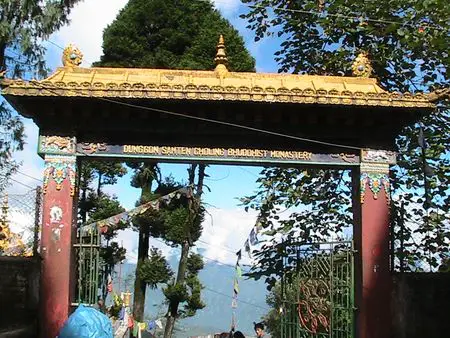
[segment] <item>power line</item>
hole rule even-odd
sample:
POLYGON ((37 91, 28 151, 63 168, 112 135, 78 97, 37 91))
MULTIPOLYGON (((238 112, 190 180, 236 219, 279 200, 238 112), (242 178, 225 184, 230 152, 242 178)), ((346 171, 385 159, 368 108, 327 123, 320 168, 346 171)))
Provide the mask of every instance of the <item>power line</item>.
MULTIPOLYGON (((356 150, 361 151, 360 147, 351 146, 305 138, 295 136, 258 128, 217 120, 195 116, 190 114, 186 114, 150 107, 128 103, 110 99, 98 97, 95 97, 96 99, 111 103, 129 107, 131 108, 147 110, 184 118, 202 121, 216 124, 225 125, 233 127, 252 131, 295 140, 329 146, 356 150)), ((58 96, 62 96, 50 88, 46 87, 37 81, 31 81, 31 82, 52 93, 58 96)), ((52 41, 47 41, 64 51, 64 48, 52 41)), ((77 89, 70 89, 68 90, 77 93, 77 89)), ((196 0, 199 1, 206 1, 204 0, 196 0)))
POLYGON ((230 175, 230 170, 228 167, 228 171, 227 173, 224 177, 215 179, 207 177, 205 177, 205 181, 206 180, 214 182, 221 181, 227 179, 230 175))
POLYGON ((229 252, 235 255, 236 255, 236 251, 233 251, 233 249, 229 247, 221 245, 214 245, 205 241, 204 241, 200 239, 198 239, 198 242, 203 243, 210 246, 217 246, 223 248, 224 250, 229 252))
MULTIPOLYGON (((374 22, 388 24, 393 24, 403 26, 408 26, 414 28, 418 25, 408 23, 408 21, 397 21, 381 19, 376 19, 364 16, 358 15, 360 16, 353 15, 353 16, 337 13, 331 13, 323 11, 317 11, 296 9, 284 8, 279 7, 275 8, 272 6, 266 6, 257 4, 253 4, 242 3, 242 5, 251 8, 271 9, 275 12, 279 11, 312 15, 320 17, 331 17, 344 18, 359 21, 374 22)), ((436 25, 435 24, 431 25, 425 22, 422 24, 427 27, 436 29, 437 30, 444 30, 444 28, 436 25)), ((201 2, 208 2, 208 0, 195 0, 201 2)))
MULTIPOLYGON (((207 260, 218 263, 227 267, 233 268, 233 270, 236 268, 235 265, 230 264, 219 261, 219 260, 208 257, 199 253, 197 253, 198 255, 207 260)), ((152 237, 152 239, 165 245, 168 246, 165 242, 157 238, 152 237)), ((134 259, 136 259, 138 258, 132 255, 130 255, 128 256, 134 259)), ((249 271, 242 269, 244 273, 245 272, 249 272, 249 271)), ((206 242, 204 243, 207 243, 209 245, 213 245, 206 242)), ((178 250, 180 249, 178 248, 177 248, 178 250)))
MULTIPOLYGON (((255 304, 240 299, 239 302, 262 309, 267 311, 271 309, 255 304)), ((217 294, 228 298, 232 298, 232 297, 216 290, 204 286, 203 288, 206 290, 217 294)), ((136 259, 138 258, 133 255, 127 254, 125 255, 134 259, 136 259)), ((207 257, 202 256, 205 258, 207 257)), ((233 268, 235 268, 234 265, 233 268)))
POLYGON ((31 206, 27 204, 26 204, 20 200, 10 195, 8 195, 8 198, 10 198, 20 204, 28 208, 32 207, 31 206))
POLYGON ((258 178, 259 176, 256 174, 255 174, 248 170, 240 166, 237 167, 237 168, 245 172, 246 172, 251 175, 258 178))
POLYGON ((18 173, 27 177, 35 180, 42 183, 42 180, 29 175, 21 171, 17 170, 17 174, 18 173))
MULTIPOLYGON (((265 307, 252 303, 239 299, 239 302, 242 303, 258 308, 268 311, 270 310, 269 308, 265 307)), ((224 297, 230 298, 232 299, 233 297, 221 292, 215 290, 204 286, 204 289, 213 293, 215 293, 224 297)))
POLYGON ((37 187, 33 187, 31 186, 16 180, 12 178, 9 178, 10 180, 15 182, 21 185, 31 189, 35 189, 37 187))
MULTIPOLYGON (((96 99, 107 102, 136 109, 146 110, 179 117, 222 125, 224 125, 232 127, 261 133, 295 140, 304 142, 317 144, 341 148, 346 148, 356 150, 361 150, 361 148, 353 146, 345 145, 334 143, 299 137, 292 135, 285 134, 264 129, 261 129, 229 122, 200 117, 166 110, 139 105, 98 97, 93 97, 96 99)), ((38 81, 30 81, 30 82, 58 96, 62 96, 49 87, 47 87, 38 81)), ((70 91, 77 93, 77 90, 73 89, 67 89, 70 91)))

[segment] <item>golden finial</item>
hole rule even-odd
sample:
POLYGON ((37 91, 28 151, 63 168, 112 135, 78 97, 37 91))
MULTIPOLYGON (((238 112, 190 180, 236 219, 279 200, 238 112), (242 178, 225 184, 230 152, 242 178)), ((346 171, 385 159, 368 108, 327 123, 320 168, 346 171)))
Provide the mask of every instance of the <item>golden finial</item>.
POLYGON ((63 50, 62 60, 64 67, 77 67, 81 64, 83 57, 83 55, 79 49, 71 44, 70 44, 63 50))
POLYGON ((228 72, 228 70, 226 66, 228 62, 228 57, 227 59, 226 53, 225 44, 223 35, 220 35, 217 47, 217 51, 216 56, 214 60, 216 64, 215 72, 220 78, 224 78, 228 72))
POLYGON ((357 57, 352 65, 352 74, 358 77, 364 77, 368 78, 372 75, 373 69, 369 57, 368 59, 368 54, 365 52, 361 52, 357 57))

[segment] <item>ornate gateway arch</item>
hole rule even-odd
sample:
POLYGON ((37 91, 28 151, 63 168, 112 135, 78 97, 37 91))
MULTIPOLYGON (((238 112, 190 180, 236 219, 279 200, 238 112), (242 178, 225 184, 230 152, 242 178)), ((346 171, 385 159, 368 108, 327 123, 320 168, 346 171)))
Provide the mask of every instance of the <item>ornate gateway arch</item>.
POLYGON ((21 115, 32 119, 40 128, 39 154, 45 159, 43 216, 41 251, 43 262, 41 290, 43 336, 54 337, 68 316, 74 289, 74 256, 72 248, 76 229, 77 164, 81 159, 98 158, 123 160, 135 158, 177 162, 196 161, 200 162, 260 165, 286 165, 352 168, 354 213, 356 330, 357 338, 384 338, 389 336, 390 311, 389 222, 389 166, 395 163, 394 140, 400 129, 435 110, 431 97, 423 94, 393 93, 383 90, 370 75, 370 65, 364 55, 360 56, 354 66, 355 77, 344 77, 228 72, 223 40, 218 45, 215 70, 208 71, 146 69, 82 68, 78 66, 81 54, 65 53, 64 65, 43 81, 1 79, 2 94, 21 115))

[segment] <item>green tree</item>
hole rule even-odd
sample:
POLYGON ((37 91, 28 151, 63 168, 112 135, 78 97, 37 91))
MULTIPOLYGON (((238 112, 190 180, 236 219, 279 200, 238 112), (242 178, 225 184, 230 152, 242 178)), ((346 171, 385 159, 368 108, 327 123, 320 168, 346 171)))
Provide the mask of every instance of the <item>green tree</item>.
POLYGON ((181 252, 176 279, 163 290, 168 302, 168 308, 167 317, 164 334, 165 338, 172 337, 176 322, 178 318, 194 316, 197 310, 204 308, 205 304, 201 300, 201 290, 203 287, 198 278, 198 273, 204 267, 203 262, 200 256, 192 253, 190 253, 190 249, 201 236, 205 210, 201 204, 206 166, 202 164, 191 164, 188 169, 188 183, 190 187, 194 187, 192 196, 185 201, 181 200, 178 201, 163 213, 163 218, 166 225, 166 232, 162 237, 169 245, 181 247, 181 252), (182 310, 178 309, 183 305, 182 310))
MULTIPOLYGON (((201 235, 204 212, 203 207, 199 204, 205 175, 205 166, 190 165, 189 170, 189 185, 197 187, 194 201, 190 198, 178 199, 170 202, 159 211, 150 211, 133 219, 133 224, 139 232, 138 260, 135 279, 135 287, 133 307, 133 314, 138 320, 142 320, 144 312, 146 287, 156 288, 161 283, 167 286, 163 289, 168 305, 164 337, 171 337, 177 318, 193 316, 197 310, 205 306, 201 300, 201 292, 202 286, 198 278, 198 272, 204 267, 200 257, 188 251, 201 235), (175 279, 171 277, 175 275, 163 256, 155 248, 149 249, 149 236, 163 239, 167 244, 173 247, 181 247, 181 254, 175 279), (180 304, 184 307, 179 310, 180 304), (199 171, 196 176, 197 166, 199 171), (197 175, 197 182, 194 181, 197 175)), ((132 181, 132 186, 141 188, 141 198, 138 204, 146 203, 151 200, 168 194, 181 188, 182 184, 177 183, 170 177, 163 180, 157 180, 159 173, 156 163, 135 163, 132 181), (152 184, 157 181, 157 186, 152 192, 152 184)))
MULTIPOLYGON (((44 59, 45 49, 41 41, 46 39, 54 32, 68 22, 68 15, 71 9, 79 0, 65 1, 32 1, 0 0, 0 83, 5 76, 12 77, 21 76, 25 71, 34 74, 38 77, 47 74, 44 59)), ((8 179, 17 169, 19 164, 11 158, 12 152, 22 150, 24 143, 24 128, 21 119, 17 117, 3 99, 1 99, 0 108, 0 191, 4 188, 8 179)))
MULTIPOLYGON (((226 41, 230 71, 254 71, 255 63, 253 59, 245 48, 243 39, 233 27, 213 7, 211 1, 169 0, 130 0, 111 25, 104 30, 103 48, 104 56, 94 65, 104 67, 138 67, 184 69, 213 70, 217 42, 220 35, 224 35, 226 41)), ((202 227, 194 227, 187 231, 192 219, 188 222, 185 217, 193 217, 199 222, 201 214, 190 215, 186 214, 186 206, 180 209, 176 209, 156 214, 149 213, 143 217, 135 219, 133 223, 139 232, 138 267, 136 271, 134 301, 134 317, 139 320, 143 319, 146 285, 151 283, 144 281, 139 274, 145 264, 149 264, 149 236, 158 237, 175 246, 181 246, 182 252, 176 279, 170 281, 165 291, 169 304, 165 337, 171 336, 177 317, 184 315, 193 315, 195 308, 201 308, 200 293, 201 286, 192 272, 188 270, 189 249, 200 235, 202 227), (183 289, 183 298, 173 296, 183 289), (185 303, 182 310, 178 311, 179 305, 185 303)), ((164 195, 163 190, 167 190, 167 185, 159 184, 152 186, 156 181, 160 181, 160 175, 156 163, 139 163, 131 165, 134 172, 131 185, 141 189, 140 204, 150 200, 158 195, 164 195)), ((196 167, 190 167, 189 182, 194 182, 196 167)), ((200 167, 197 178, 202 182, 204 175, 204 167, 200 167)))
POLYGON ((325 1, 309 0, 242 0, 244 4, 249 4, 249 11, 241 17, 248 21, 248 28, 253 29, 258 40, 268 35, 276 34, 283 39, 280 50, 275 53, 275 59, 280 65, 280 71, 313 74, 351 75, 351 63, 360 50, 367 52, 372 60, 375 74, 383 86, 392 90, 411 91, 411 82, 416 82, 420 87, 443 86, 448 84, 448 66, 450 61, 448 50, 449 40, 448 29, 450 11, 445 0, 392 0, 381 3, 345 0, 329 0, 325 1))
POLYGON ((226 40, 230 70, 237 71, 254 71, 255 63, 253 59, 245 48, 243 39, 227 20, 222 17, 209 1, 171 0, 131 0, 119 14, 114 22, 105 29, 103 39, 103 56, 96 66, 125 67, 139 67, 183 69, 213 70, 217 42, 219 35, 223 34, 226 40))
MULTIPOLYGON (((149 241, 151 232, 158 237, 162 234, 161 223, 157 216, 154 212, 150 211, 144 216, 138 216, 133 219, 133 225, 138 234, 138 250, 137 265, 135 274, 133 304, 133 312, 134 318, 142 321, 144 317, 145 297, 147 282, 143 279, 139 273, 142 267, 148 259, 150 246, 149 241)), ((152 188, 154 182, 160 179, 160 173, 156 162, 146 162, 144 163, 132 163, 128 165, 133 169, 134 173, 131 180, 131 186, 141 189, 141 194, 137 205, 143 204, 157 197, 157 195, 153 193, 152 188)))
MULTIPOLYGON (((116 183, 118 178, 124 176, 127 172, 126 167, 121 163, 91 161, 83 163, 80 169, 80 181, 79 186, 80 190, 79 205, 79 224, 85 224, 89 221, 99 221, 120 213, 126 210, 120 204, 116 197, 104 193, 102 189, 105 185, 112 185, 116 183)), ((113 275, 115 265, 116 265, 125 259, 126 249, 122 248, 118 243, 112 241, 117 235, 118 231, 129 227, 129 224, 125 224, 121 222, 113 226, 109 226, 106 232, 101 235, 102 241, 102 245, 100 249, 100 257, 102 261, 101 280, 102 299, 105 299, 107 295, 107 283, 108 275, 113 275)))
MULTIPOLYGON (((350 75, 352 62, 360 51, 367 52, 372 62, 375 76, 383 87, 390 91, 414 92, 419 90, 432 91, 449 86, 449 8, 444 0, 413 1, 397 0, 381 2, 338 0, 321 1, 311 0, 302 1, 290 0, 241 0, 249 9, 242 17, 247 20, 249 28, 255 31, 255 41, 277 34, 281 41, 280 48, 274 55, 280 67, 278 71, 324 75, 350 75)), ((448 242, 450 237, 445 217, 449 210, 449 195, 447 187, 450 182, 449 160, 450 130, 448 100, 445 96, 436 95, 435 100, 443 106, 438 112, 411 126, 404 128, 396 140, 398 154, 397 165, 393 170, 392 184, 394 197, 401 195, 405 221, 410 227, 404 234, 410 268, 417 266, 417 262, 425 262, 434 269, 440 261, 449 255, 448 242), (420 142, 422 132, 426 141, 420 142)), ((343 236, 343 226, 351 224, 351 199, 350 178, 347 171, 283 169, 276 168, 263 170, 259 179, 260 187, 256 194, 242 200, 246 206, 260 210, 262 223, 268 234, 283 233, 286 239, 300 236, 300 240, 308 241, 328 239, 332 236, 343 236), (287 219, 279 219, 278 212, 287 207, 294 211, 287 219)), ((257 275, 278 275, 272 268, 281 257, 275 255, 270 257, 262 251, 258 254, 263 267, 254 271, 257 275)), ((398 210, 400 206, 395 197, 393 211, 398 210)), ((268 278, 273 285, 276 279, 268 278)))

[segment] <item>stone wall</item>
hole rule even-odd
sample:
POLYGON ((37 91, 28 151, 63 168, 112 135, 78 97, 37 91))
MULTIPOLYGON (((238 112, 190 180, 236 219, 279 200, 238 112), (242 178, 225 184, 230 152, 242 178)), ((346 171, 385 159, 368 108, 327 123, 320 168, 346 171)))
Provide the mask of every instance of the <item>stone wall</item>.
POLYGON ((0 337, 34 337, 36 334, 38 317, 39 293, 40 259, 31 257, 0 257, 0 337))
POLYGON ((450 333, 450 273, 406 273, 394 275, 393 281, 394 283, 393 304, 393 333, 395 338, 438 338, 449 337, 450 333))

